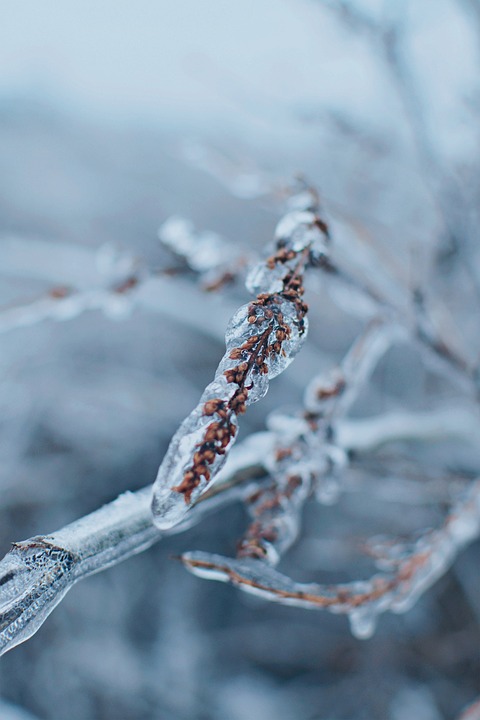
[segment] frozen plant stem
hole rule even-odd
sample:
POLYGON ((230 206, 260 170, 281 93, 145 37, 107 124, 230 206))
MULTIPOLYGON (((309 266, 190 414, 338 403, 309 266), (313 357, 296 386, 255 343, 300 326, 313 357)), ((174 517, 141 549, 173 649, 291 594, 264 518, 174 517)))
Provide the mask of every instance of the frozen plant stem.
POLYGON ((261 399, 267 393, 269 380, 285 370, 300 348, 307 333, 306 306, 303 300, 303 274, 308 267, 324 262, 327 254, 328 228, 318 215, 318 202, 308 193, 308 209, 290 211, 277 225, 274 252, 250 271, 246 283, 248 290, 257 295, 255 300, 241 307, 230 321, 226 333, 226 352, 217 369, 214 380, 205 390, 198 405, 183 422, 173 438, 158 472, 154 486, 152 506, 154 521, 159 528, 166 529, 179 523, 201 494, 209 487, 222 466, 236 438, 239 416, 246 411, 247 406, 261 399))
MULTIPOLYGON (((164 536, 152 523, 150 504, 152 486, 133 493, 125 493, 111 503, 49 535, 37 537, 13 544, 12 548, 0 562, 0 655, 26 640, 36 632, 72 586, 79 580, 108 568, 146 549, 164 536)), ((262 466, 274 443, 274 433, 259 433, 248 438, 231 453, 229 460, 214 486, 200 497, 194 512, 189 514, 188 521, 175 527, 174 532, 180 532, 203 519, 206 513, 239 499, 245 495, 253 501, 254 488, 248 489, 248 482, 265 474, 266 470, 262 466)), ((445 414, 444 423, 439 423, 437 413, 424 414, 419 421, 415 415, 405 413, 396 425, 400 437, 415 437, 415 430, 421 431, 419 437, 428 440, 425 425, 434 438, 458 434, 459 429, 474 426, 474 418, 468 414, 445 414)), ((346 421, 339 425, 339 438, 346 449, 367 450, 394 438, 391 427, 382 435, 385 422, 379 417, 374 431, 363 432, 363 426, 373 422, 369 420, 346 421), (363 438, 358 449, 355 444, 358 437, 363 438)), ((296 492, 303 492, 301 488, 291 488, 296 492)), ((480 434, 477 424, 476 438, 480 434)), ((269 556, 274 557, 273 547, 269 556)), ((270 491, 266 488, 265 499, 270 491)))
POLYGON ((459 551, 478 536, 480 529, 480 481, 476 480, 455 504, 441 528, 434 531, 428 531, 409 547, 399 544, 388 545, 383 555, 377 555, 379 566, 386 571, 365 581, 356 581, 340 585, 299 584, 253 557, 232 559, 212 554, 199 552, 187 553, 181 557, 187 568, 200 577, 231 583, 243 590, 283 604, 312 609, 322 609, 348 615, 353 633, 360 638, 370 637, 374 632, 377 616, 388 610, 399 613, 407 611, 416 601, 451 565, 459 551))
MULTIPOLYGON (((39 536, 12 544, 12 548, 0 562, 0 655, 26 640, 35 633, 73 585, 79 580, 110 567, 146 549, 161 539, 163 534, 152 523, 150 507, 151 485, 134 493, 126 492, 111 503, 49 535, 39 536)), ((183 531, 203 518, 205 514, 238 497, 238 485, 248 479, 248 474, 240 469, 202 497, 196 512, 191 514, 188 524, 183 523, 175 528, 175 532, 183 531)))

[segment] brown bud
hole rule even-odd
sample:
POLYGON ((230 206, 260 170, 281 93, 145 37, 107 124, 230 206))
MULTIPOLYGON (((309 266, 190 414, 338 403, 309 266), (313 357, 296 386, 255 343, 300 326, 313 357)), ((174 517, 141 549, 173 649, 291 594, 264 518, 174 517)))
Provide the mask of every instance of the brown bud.
POLYGON ((210 449, 206 449, 203 454, 204 461, 210 464, 215 460, 215 453, 210 449))
POLYGON ((215 399, 207 401, 204 405, 203 410, 203 414, 209 416, 213 415, 218 409, 222 407, 224 403, 221 399, 215 399))

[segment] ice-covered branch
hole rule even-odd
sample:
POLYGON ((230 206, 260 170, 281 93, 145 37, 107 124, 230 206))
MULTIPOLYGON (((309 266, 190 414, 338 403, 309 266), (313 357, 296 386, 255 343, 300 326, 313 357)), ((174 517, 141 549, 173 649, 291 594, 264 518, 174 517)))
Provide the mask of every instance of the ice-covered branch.
POLYGON ((480 481, 475 481, 453 507, 441 528, 424 533, 419 539, 409 545, 404 543, 392 544, 378 563, 384 571, 368 580, 335 585, 301 584, 290 579, 260 560, 251 558, 230 559, 217 555, 199 552, 183 554, 182 560, 186 567, 198 576, 231 583, 243 590, 283 604, 312 609, 322 609, 348 615, 353 633, 360 638, 370 637, 374 631, 377 616, 386 611, 406 612, 430 586, 447 571, 460 550, 480 534, 480 481))
POLYGON ((382 318, 378 317, 369 323, 364 331, 353 344, 341 362, 339 366, 326 373, 320 373, 313 378, 307 387, 304 396, 304 405, 310 419, 322 420, 328 424, 332 424, 347 414, 373 372, 381 358, 394 342, 405 339, 405 333, 401 327, 382 318))
POLYGON ((417 412, 397 411, 359 420, 345 420, 339 423, 337 430, 337 442, 343 447, 360 452, 368 452, 389 443, 403 440, 426 441, 434 441, 449 437, 464 440, 472 444, 478 444, 480 440, 480 420, 477 412, 464 407, 452 407, 448 409, 440 408, 426 412, 417 412))
MULTIPOLYGON (((109 504, 53 533, 14 543, 12 548, 0 562, 0 655, 26 640, 35 633, 73 585, 83 578, 106 569, 149 547, 164 535, 152 523, 150 507, 151 490, 151 486, 133 493, 128 491, 109 504)), ((202 497, 195 513, 191 513, 188 520, 175 528, 174 532, 181 532, 224 503, 230 503, 239 496, 239 486, 256 473, 253 465, 247 468, 234 463, 232 473, 224 474, 222 481, 202 497)))
POLYGON ((327 253, 328 229, 318 214, 317 200, 313 195, 307 195, 307 208, 287 213, 277 226, 273 253, 250 271, 246 283, 248 290, 257 295, 256 300, 241 307, 230 321, 226 333, 226 352, 217 369, 214 380, 205 390, 198 405, 183 422, 171 442, 155 480, 152 507, 155 522, 161 528, 167 528, 181 521, 193 503, 210 485, 222 466, 237 434, 238 417, 246 411, 246 407, 262 398, 268 390, 269 380, 285 370, 301 347, 307 333, 306 306, 303 300, 303 275, 308 267, 323 263, 327 253))
POLYGON ((266 422, 276 436, 275 448, 266 462, 272 477, 301 476, 303 484, 313 484, 320 502, 329 504, 338 497, 340 477, 344 472, 349 460, 346 450, 338 441, 337 432, 339 424, 351 407, 382 356, 396 339, 403 337, 397 326, 378 318, 369 324, 347 353, 340 365, 327 372, 320 373, 311 380, 304 393, 304 407, 299 412, 288 415, 273 412, 266 422))
POLYGON ((29 302, 0 308, 0 333, 31 326, 48 320, 59 321, 69 321, 88 311, 99 310, 109 317, 125 318, 137 307, 160 314, 195 330, 222 340, 224 335, 216 323, 204 322, 204 318, 214 315, 220 326, 234 311, 234 305, 225 297, 221 306, 181 276, 171 278, 168 272, 153 271, 137 258, 110 246, 93 249, 38 240, 27 240, 19 237, 4 241, 0 274, 9 277, 29 277, 51 285, 51 289, 43 295, 29 302), (30 263, 25 263, 24 258, 30 258, 30 263))
POLYGON ((360 314, 364 315, 366 309, 369 314, 378 314, 389 318, 390 322, 396 323, 407 332, 412 343, 416 344, 426 363, 436 371, 444 374, 458 387, 468 394, 477 394, 477 386, 474 374, 474 370, 462 356, 457 353, 424 317, 420 318, 415 313, 411 314, 404 312, 382 294, 373 288, 354 277, 333 261, 329 260, 324 266, 334 297, 341 306, 349 309, 353 314, 357 314, 360 308, 360 314))
MULTIPOLYGON (((147 548, 164 535, 152 525, 150 508, 151 486, 134 493, 126 493, 108 505, 52 534, 16 543, 0 563, 0 653, 5 652, 33 635, 75 582, 91 574, 102 571, 147 548)), ((470 429, 472 439, 480 437, 480 428, 471 414, 460 411, 444 412, 440 420, 438 413, 423 414, 420 419, 414 414, 404 414, 394 433, 384 417, 376 418, 374 431, 368 429, 371 420, 342 421, 338 427, 337 439, 345 449, 369 450, 396 437, 415 437, 416 433, 423 439, 455 435, 470 429)), ((252 435, 232 450, 228 462, 217 478, 216 484, 200 498, 195 511, 188 515, 188 522, 177 526, 174 531, 182 531, 220 505, 245 497, 244 484, 266 474, 265 460, 275 448, 275 433, 265 432, 252 435)), ((302 501, 305 488, 293 488, 300 496, 288 498, 289 486, 280 498, 270 483, 247 491, 246 496, 252 507, 252 516, 259 510, 263 521, 272 519, 277 531, 279 521, 274 515, 280 510, 287 510, 284 503, 302 501), (272 499, 273 516, 268 516, 267 502, 261 507, 261 499, 272 499)), ((287 524, 291 539, 295 539, 295 528, 287 524)), ((261 541, 275 546, 271 536, 261 541)), ((281 534, 284 552, 286 534, 281 534)), ((287 516, 280 522, 289 523, 287 516)), ((254 538, 246 537, 247 543, 254 538)))
POLYGON ((208 291, 216 290, 233 281, 246 267, 248 259, 244 253, 239 255, 235 250, 233 246, 218 234, 211 231, 197 231, 191 221, 179 216, 171 216, 159 227, 158 234, 159 238, 163 245, 176 255, 182 258, 190 268, 200 276, 204 289, 208 291))
POLYGON ((251 523, 238 546, 238 558, 259 558, 274 566, 280 559, 282 554, 287 551, 297 538, 300 526, 300 515, 303 504, 309 493, 311 484, 309 474, 288 474, 283 477, 275 479, 270 485, 257 489, 246 498, 246 503, 251 519, 251 523))

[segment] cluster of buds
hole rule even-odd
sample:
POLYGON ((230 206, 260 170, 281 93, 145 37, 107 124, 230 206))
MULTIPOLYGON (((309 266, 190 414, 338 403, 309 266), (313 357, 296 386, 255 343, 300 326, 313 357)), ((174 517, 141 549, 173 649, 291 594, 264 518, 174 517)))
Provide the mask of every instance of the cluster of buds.
POLYGON ((306 269, 317 263, 320 256, 325 253, 326 225, 314 212, 290 212, 280 223, 273 253, 250 271, 246 283, 248 289, 256 293, 256 299, 238 310, 230 322, 226 334, 226 352, 217 370, 214 381, 207 387, 197 407, 183 423, 172 440, 156 479, 152 506, 155 523, 161 528, 168 528, 178 523, 201 493, 205 491, 222 466, 226 456, 236 437, 238 416, 243 414, 248 406, 265 395, 270 380, 286 368, 300 348, 307 333, 307 306, 303 300, 303 276, 306 269))
POLYGON ((290 547, 297 537, 299 522, 296 522, 303 502, 309 491, 309 482, 299 474, 290 474, 266 487, 260 488, 251 494, 246 500, 247 507, 252 520, 244 536, 238 543, 237 552, 237 557, 264 560, 271 564, 276 564, 284 552, 290 547))

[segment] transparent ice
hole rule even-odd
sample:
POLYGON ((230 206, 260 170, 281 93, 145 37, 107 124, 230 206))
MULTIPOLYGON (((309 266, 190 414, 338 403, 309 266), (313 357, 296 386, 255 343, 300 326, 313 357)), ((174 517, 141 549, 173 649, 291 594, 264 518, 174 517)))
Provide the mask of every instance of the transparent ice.
POLYGON ((244 304, 239 309, 230 320, 226 329, 225 338, 227 352, 240 347, 247 341, 255 335, 259 335, 268 328, 268 323, 265 319, 260 324, 247 322, 250 315, 251 304, 244 304))
POLYGON ((290 364, 301 348, 306 339, 308 331, 308 317, 303 317, 303 332, 300 332, 296 308, 292 302, 284 300, 278 306, 283 316, 283 325, 287 325, 290 329, 290 335, 282 343, 280 352, 270 355, 267 362, 269 370, 269 377, 274 378, 285 370, 290 364))
POLYGON ((323 257, 327 256, 329 252, 328 241, 328 237, 318 225, 315 213, 308 211, 294 211, 285 215, 278 224, 275 231, 275 237, 277 241, 285 244, 287 248, 291 249, 298 253, 309 247, 312 259, 317 262, 323 257))
POLYGON ((290 266, 286 263, 276 263, 273 268, 268 267, 263 261, 252 267, 249 272, 245 283, 248 291, 255 295, 262 293, 274 294, 282 291, 283 287, 283 280, 290 270, 290 266))

